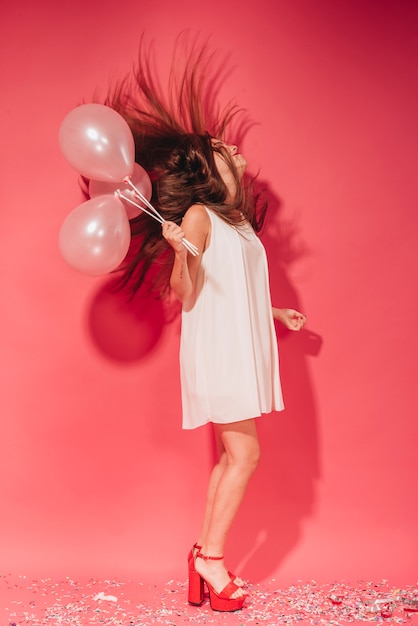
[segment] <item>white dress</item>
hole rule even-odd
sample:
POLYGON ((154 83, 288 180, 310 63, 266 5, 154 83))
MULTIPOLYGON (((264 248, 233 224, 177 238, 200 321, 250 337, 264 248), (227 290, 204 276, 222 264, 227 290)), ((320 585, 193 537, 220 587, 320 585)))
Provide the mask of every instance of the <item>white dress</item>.
POLYGON ((280 383, 277 341, 273 321, 266 254, 262 244, 250 225, 234 228, 225 222, 212 211, 208 210, 211 223, 211 234, 210 243, 203 255, 197 281, 198 294, 192 309, 182 311, 182 324, 180 348, 180 370, 184 429, 194 429, 209 422, 220 423, 230 423, 256 417, 274 410, 278 411, 284 409, 280 383))

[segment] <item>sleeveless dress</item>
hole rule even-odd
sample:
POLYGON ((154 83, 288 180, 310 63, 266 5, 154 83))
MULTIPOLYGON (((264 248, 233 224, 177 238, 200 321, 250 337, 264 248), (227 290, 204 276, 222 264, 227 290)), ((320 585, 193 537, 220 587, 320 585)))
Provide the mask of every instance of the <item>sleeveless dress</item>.
POLYGON ((194 429, 209 422, 220 423, 231 423, 259 416, 274 410, 279 411, 284 409, 279 374, 278 349, 272 313, 267 261, 265 250, 261 242, 250 225, 232 227, 211 211, 207 209, 211 223, 211 234, 210 243, 203 255, 197 279, 197 297, 193 306, 187 311, 183 306, 180 348, 180 365, 183 424, 183 429, 194 429))

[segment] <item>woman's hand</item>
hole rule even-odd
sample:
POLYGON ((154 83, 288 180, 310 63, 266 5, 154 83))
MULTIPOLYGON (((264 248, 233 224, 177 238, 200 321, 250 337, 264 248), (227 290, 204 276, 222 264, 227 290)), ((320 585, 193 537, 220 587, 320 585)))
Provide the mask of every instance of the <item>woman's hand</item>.
POLYGON ((273 307, 273 317, 281 322, 284 326, 290 330, 297 331, 301 330, 305 324, 307 319, 305 315, 293 309, 280 309, 273 307))
POLYGON ((162 226, 162 235, 177 254, 181 254, 185 257, 187 252, 186 249, 182 243, 182 240, 185 236, 184 232, 181 227, 174 222, 169 221, 165 221, 162 226))

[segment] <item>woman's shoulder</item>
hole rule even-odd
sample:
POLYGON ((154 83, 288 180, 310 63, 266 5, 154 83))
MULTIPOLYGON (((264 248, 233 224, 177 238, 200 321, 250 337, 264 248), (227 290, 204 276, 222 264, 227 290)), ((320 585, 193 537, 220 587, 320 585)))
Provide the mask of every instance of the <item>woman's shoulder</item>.
POLYGON ((199 204, 191 205, 184 215, 182 224, 186 223, 190 226, 200 228, 210 227, 210 220, 209 213, 205 206, 199 204))
POLYGON ((211 235, 211 221, 207 210, 203 205, 197 204, 193 204, 186 212, 182 221, 181 226, 186 236, 186 238, 193 242, 200 250, 204 251, 207 247, 209 243, 211 235))

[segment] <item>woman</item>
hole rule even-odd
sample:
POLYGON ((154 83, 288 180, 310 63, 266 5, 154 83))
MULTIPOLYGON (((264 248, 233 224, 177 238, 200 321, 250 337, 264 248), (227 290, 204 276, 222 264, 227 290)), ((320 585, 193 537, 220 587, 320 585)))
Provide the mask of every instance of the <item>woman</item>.
MULTIPOLYGON (((227 570, 223 558, 225 542, 259 458, 256 417, 283 408, 279 376, 277 347, 273 318, 279 320, 290 330, 300 330, 306 322, 305 316, 292 309, 278 309, 271 306, 265 250, 256 234, 262 226, 266 207, 260 204, 248 185, 244 184, 245 160, 234 145, 228 145, 223 139, 225 129, 238 112, 231 106, 214 122, 205 112, 201 78, 208 70, 204 49, 187 55, 187 65, 179 80, 171 80, 172 90, 167 101, 153 83, 149 62, 142 53, 132 81, 125 81, 115 89, 106 102, 121 113, 129 123, 135 138, 137 162, 147 169, 153 181, 152 203, 166 220, 162 227, 143 215, 133 222, 133 235, 139 238, 138 252, 125 268, 124 284, 131 284, 134 291, 143 283, 151 266, 157 267, 158 289, 163 292, 167 283, 182 306, 182 330, 180 354, 183 416, 183 428, 196 428, 209 422, 213 424, 219 458, 210 476, 205 513, 199 537, 189 556, 189 603, 202 605, 204 581, 208 587, 212 609, 220 611, 234 611, 243 607, 246 595, 242 581, 227 570), (200 253, 194 257, 182 244, 183 237, 197 247, 200 253)), ((178 67, 178 59, 174 59, 173 67, 178 67)))

